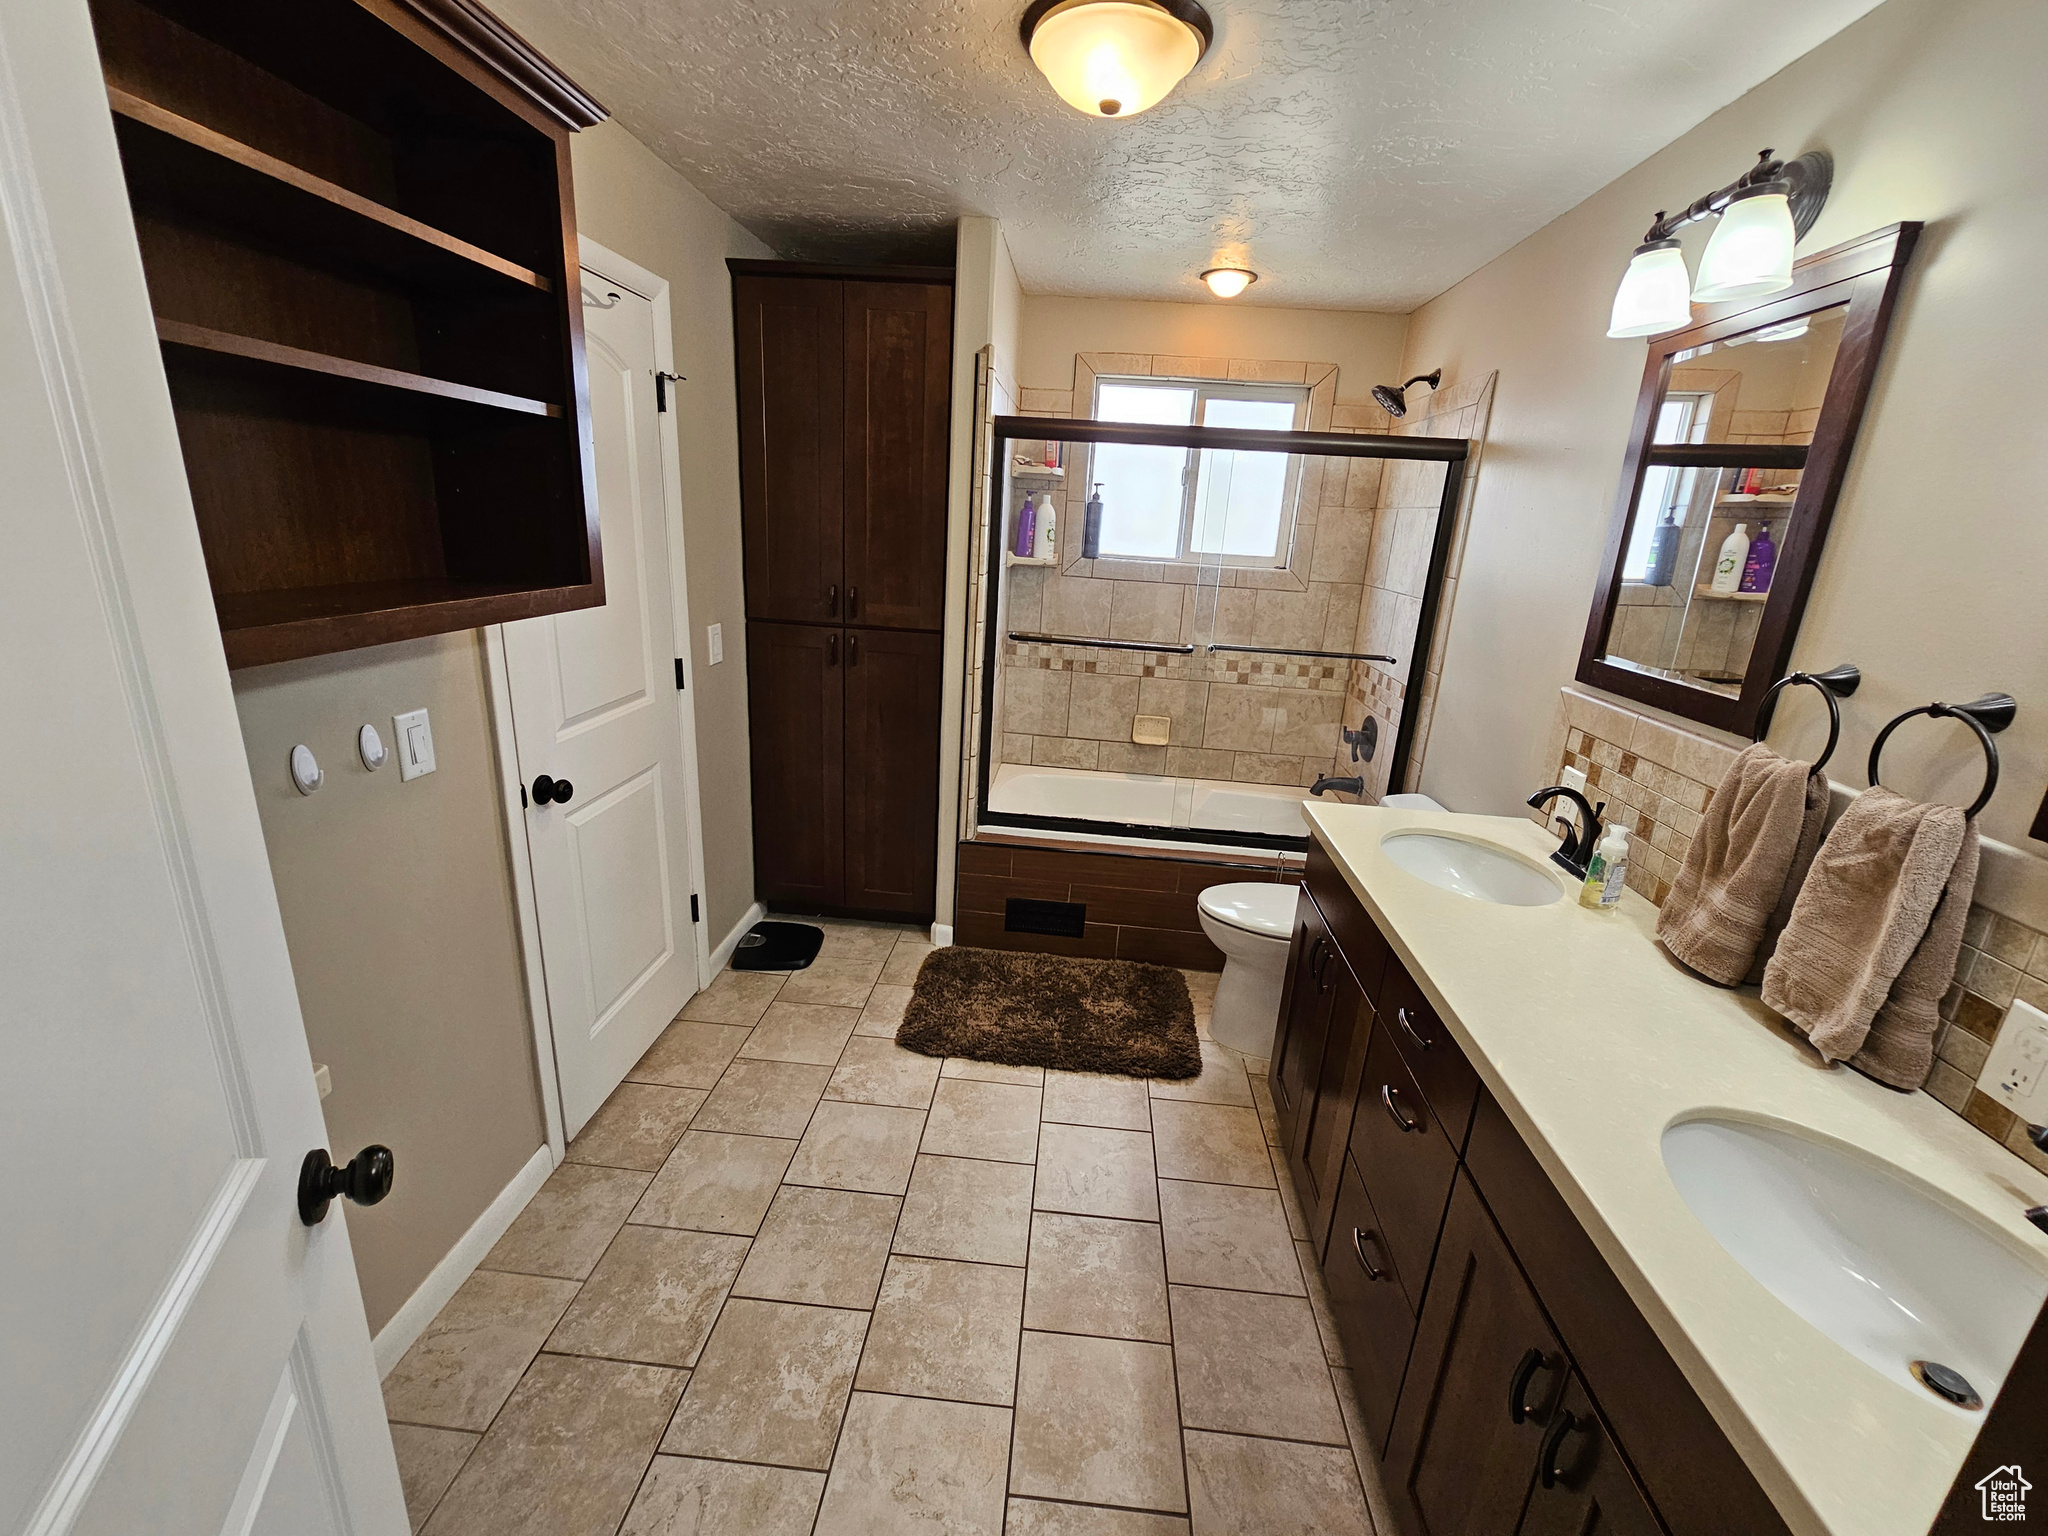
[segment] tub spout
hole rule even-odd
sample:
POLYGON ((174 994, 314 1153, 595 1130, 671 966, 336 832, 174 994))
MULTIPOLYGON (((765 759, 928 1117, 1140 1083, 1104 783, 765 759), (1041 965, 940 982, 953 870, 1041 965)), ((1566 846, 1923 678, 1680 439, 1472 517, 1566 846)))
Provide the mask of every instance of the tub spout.
POLYGON ((1327 790, 1335 790, 1362 797, 1364 793, 1364 781, 1362 776, 1335 777, 1327 775, 1319 775, 1310 790, 1311 795, 1320 796, 1327 790))

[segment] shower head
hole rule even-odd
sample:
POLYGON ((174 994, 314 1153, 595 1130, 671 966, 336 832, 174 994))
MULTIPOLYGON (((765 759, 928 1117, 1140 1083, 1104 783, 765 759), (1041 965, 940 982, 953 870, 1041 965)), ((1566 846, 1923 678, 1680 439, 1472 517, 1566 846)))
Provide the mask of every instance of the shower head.
POLYGON ((1372 388, 1371 393, 1375 401, 1397 419, 1407 414, 1406 391, 1419 383, 1425 383, 1434 391, 1440 384, 1442 372, 1440 368, 1425 375, 1418 375, 1400 386, 1378 385, 1372 388))

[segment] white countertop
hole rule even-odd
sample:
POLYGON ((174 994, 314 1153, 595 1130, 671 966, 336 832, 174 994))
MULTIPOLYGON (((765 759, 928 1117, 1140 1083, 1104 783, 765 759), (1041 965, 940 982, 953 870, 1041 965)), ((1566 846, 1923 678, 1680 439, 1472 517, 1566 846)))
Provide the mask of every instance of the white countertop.
POLYGON ((2024 1220, 2024 1208, 2048 1202, 2048 1180, 1925 1094, 1897 1094, 1843 1067, 1830 1069, 1749 990, 1725 991, 1686 973, 1654 942, 1655 907, 1629 891, 1618 914, 1581 909, 1563 871, 1543 863, 1567 893, 1541 908, 1489 904, 1440 889, 1397 868, 1379 848, 1386 834, 1404 827, 1448 832, 1544 861, 1557 843, 1530 820, 1310 803, 1304 810, 1313 829, 1661 1339, 1794 1531, 1804 1536, 1924 1536, 1983 1422, 1895 1384, 1801 1319, 1731 1257, 1686 1206, 1662 1163, 1661 1135, 1672 1122, 1717 1107, 1778 1118, 1863 1150, 1968 1205, 2048 1273, 2048 1239, 2024 1220))

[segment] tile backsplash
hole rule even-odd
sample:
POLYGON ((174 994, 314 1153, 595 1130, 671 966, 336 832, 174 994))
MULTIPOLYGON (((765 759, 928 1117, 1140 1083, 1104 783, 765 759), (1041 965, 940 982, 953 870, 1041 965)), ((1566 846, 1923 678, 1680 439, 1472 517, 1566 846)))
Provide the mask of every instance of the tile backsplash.
MULTIPOLYGON (((1564 767, 1581 767, 1588 774, 1590 800, 1608 802, 1607 819, 1631 828, 1633 846, 1627 880, 1631 888, 1661 907, 1689 848, 1701 816, 1739 748, 1680 728, 1568 686, 1563 689, 1545 763, 1553 783, 1564 767)), ((2005 1011, 2017 997, 2048 1011, 2048 934, 1973 903, 1955 979, 1942 1004, 1935 1065, 1924 1091, 2034 1167, 2048 1173, 2048 1158, 2031 1144, 2020 1119, 1974 1086, 2005 1011)))

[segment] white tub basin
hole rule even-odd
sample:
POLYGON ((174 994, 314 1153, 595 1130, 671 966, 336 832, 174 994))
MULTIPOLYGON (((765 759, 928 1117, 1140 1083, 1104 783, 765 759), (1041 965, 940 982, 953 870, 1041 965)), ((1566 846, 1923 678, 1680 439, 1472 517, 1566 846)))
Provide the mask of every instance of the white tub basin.
POLYGON ((1399 868, 1437 887, 1481 901, 1516 906, 1542 906, 1558 901, 1564 893, 1562 885, 1543 870, 1515 856, 1480 843, 1424 831, 1393 832, 1381 841, 1382 850, 1399 868))
POLYGON ((1661 1138, 1664 1163, 1686 1204, 1734 1259, 1801 1318, 1906 1390, 1940 1402, 1913 1374, 1913 1362, 1932 1361, 1960 1374, 1986 1403, 1993 1397, 2048 1293, 2048 1279, 1989 1229, 1929 1187, 1894 1168, 1788 1127, 1711 1116, 1674 1123, 1661 1138))

